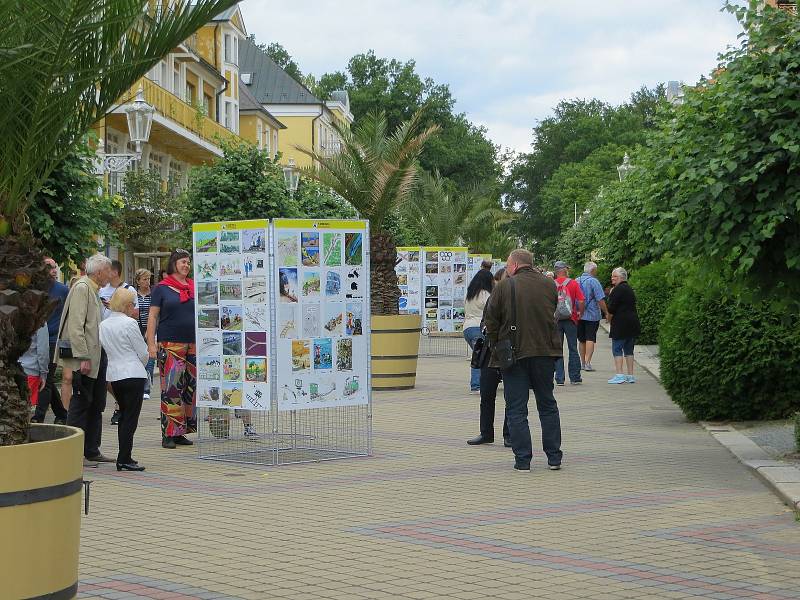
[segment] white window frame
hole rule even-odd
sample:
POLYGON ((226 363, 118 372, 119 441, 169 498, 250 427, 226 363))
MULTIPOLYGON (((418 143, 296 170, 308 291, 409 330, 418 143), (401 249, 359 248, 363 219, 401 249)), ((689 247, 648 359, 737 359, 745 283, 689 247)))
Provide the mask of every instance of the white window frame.
POLYGON ((223 60, 228 63, 232 63, 233 45, 232 38, 232 34, 228 33, 223 34, 223 60))
POLYGON ((265 133, 264 149, 267 154, 271 156, 271 137, 272 133, 271 128, 267 127, 265 133))
POLYGON ((257 138, 257 146, 259 150, 263 150, 263 123, 258 119, 256 128, 257 138))

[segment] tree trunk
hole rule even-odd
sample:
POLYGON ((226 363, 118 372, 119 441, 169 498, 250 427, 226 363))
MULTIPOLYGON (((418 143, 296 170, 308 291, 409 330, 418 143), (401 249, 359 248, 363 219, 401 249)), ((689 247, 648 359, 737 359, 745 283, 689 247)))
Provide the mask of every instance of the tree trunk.
POLYGON ((371 315, 399 315, 399 301, 400 293, 397 276, 395 270, 397 259, 396 245, 392 234, 387 232, 373 232, 370 238, 370 275, 371 287, 370 291, 371 303, 371 315))
POLYGON ((33 334, 42 326, 51 313, 55 303, 48 300, 47 290, 50 284, 49 273, 43 262, 43 256, 37 244, 30 238, 16 238, 10 235, 0 237, 0 446, 25 443, 28 437, 29 423, 28 391, 24 375, 18 364, 18 360, 30 346, 33 334))

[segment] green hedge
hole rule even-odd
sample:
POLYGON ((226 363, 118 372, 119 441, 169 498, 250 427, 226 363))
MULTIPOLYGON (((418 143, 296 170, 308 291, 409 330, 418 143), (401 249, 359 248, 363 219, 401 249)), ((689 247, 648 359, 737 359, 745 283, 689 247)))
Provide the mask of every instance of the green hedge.
POLYGON ((731 279, 716 275, 699 274, 689 279, 670 304, 660 330, 661 381, 673 400, 691 420, 742 420, 787 418, 800 408, 800 329, 785 320, 785 307, 773 306, 774 299, 764 293, 764 299, 746 299, 732 289, 731 279))
POLYGON ((686 272, 684 267, 678 260, 665 258, 634 270, 629 277, 629 283, 635 292, 637 300, 637 309, 641 326, 641 333, 637 340, 637 344, 652 345, 659 343, 659 330, 665 313, 672 299, 683 284, 686 272))

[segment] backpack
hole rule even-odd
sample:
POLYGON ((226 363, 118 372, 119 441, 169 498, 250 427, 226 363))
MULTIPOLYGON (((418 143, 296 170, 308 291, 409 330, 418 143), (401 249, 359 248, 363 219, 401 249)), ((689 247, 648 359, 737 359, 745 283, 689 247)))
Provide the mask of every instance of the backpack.
POLYGON ((561 284, 557 286, 558 293, 557 300, 557 304, 555 314, 556 320, 562 320, 571 319, 573 311, 572 306, 572 301, 566 290, 567 285, 571 282, 571 278, 566 278, 561 284))

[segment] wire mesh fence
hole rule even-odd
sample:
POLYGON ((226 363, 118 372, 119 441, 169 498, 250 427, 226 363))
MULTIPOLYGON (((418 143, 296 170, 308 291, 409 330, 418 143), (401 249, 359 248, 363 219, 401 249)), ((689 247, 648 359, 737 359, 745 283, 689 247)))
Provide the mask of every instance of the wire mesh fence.
POLYGON ((241 463, 267 465, 271 466, 294 463, 312 462, 371 455, 371 409, 369 405, 357 405, 285 411, 270 410, 266 411, 234 410, 211 408, 198 408, 198 446, 199 458, 241 463))
POLYGON ((431 332, 424 326, 420 342, 419 357, 434 357, 438 356, 457 357, 470 357, 470 350, 464 338, 462 333, 453 333, 431 332))

